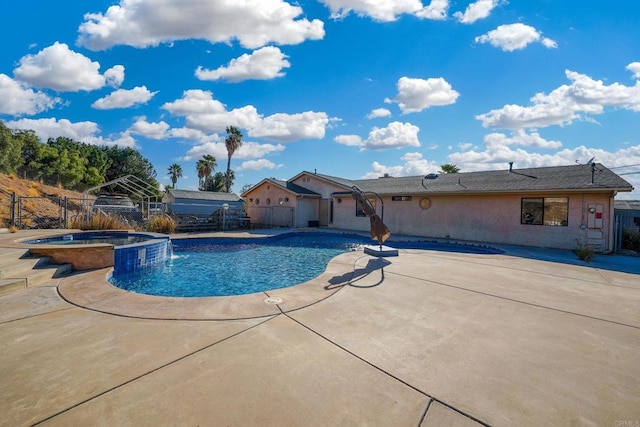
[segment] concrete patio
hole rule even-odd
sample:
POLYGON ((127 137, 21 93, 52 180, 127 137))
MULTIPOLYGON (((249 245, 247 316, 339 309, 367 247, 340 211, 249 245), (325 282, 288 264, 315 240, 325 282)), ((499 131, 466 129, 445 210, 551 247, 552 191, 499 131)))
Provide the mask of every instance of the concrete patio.
MULTIPOLYGON (((640 417, 640 258, 599 255, 590 265, 580 262, 569 252, 510 247, 498 256, 401 249, 398 257, 378 259, 357 251, 334 258, 323 275, 303 285, 251 296, 196 299, 167 299, 130 294, 106 284, 108 269, 73 274, 0 295, 0 426, 71 425, 137 426, 180 425, 376 426, 571 425, 636 426, 640 417)), ((0 248, 9 247, 20 235, 0 234, 0 248)))

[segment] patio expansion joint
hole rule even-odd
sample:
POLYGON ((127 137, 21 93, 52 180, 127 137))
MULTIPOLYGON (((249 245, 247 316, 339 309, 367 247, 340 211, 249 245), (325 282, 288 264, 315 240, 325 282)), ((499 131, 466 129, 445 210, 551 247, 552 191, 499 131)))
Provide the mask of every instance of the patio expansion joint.
POLYGON ((397 276, 409 278, 438 285, 456 289, 481 295, 512 302, 529 306, 553 311, 566 314, 613 324, 640 330, 640 326, 631 325, 625 323, 579 313, 534 303, 492 294, 464 287, 426 279, 398 273, 389 273, 397 276))
POLYGON ((221 343, 236 337, 262 325, 278 316, 277 314, 254 325, 248 327, 221 339, 197 349, 136 376, 130 379, 87 398, 70 406, 33 423, 32 426, 40 425, 56 417, 112 392, 146 377, 152 374, 211 348, 221 343))
MULTIPOLYGON (((473 264, 508 270, 526 272, 532 274, 544 276, 548 276, 556 278, 571 279, 575 279, 575 277, 557 274, 538 272, 538 271, 521 268, 507 267, 501 265, 489 264, 481 262, 474 259, 472 260, 465 260, 464 262, 469 264, 473 264)), ((584 265, 576 264, 567 264, 572 266, 588 268, 592 269, 598 272, 600 271, 597 267, 593 266, 584 265)), ((602 281, 592 280, 581 278, 581 280, 585 282, 603 285, 602 281)), ((611 284, 608 280, 604 279, 608 285, 615 286, 623 287, 624 286, 615 285, 611 284)), ((442 258, 451 259, 450 257, 439 255, 442 258)), ((539 260, 538 261, 549 262, 553 262, 555 261, 543 260, 539 260)), ((438 255, 432 255, 433 257, 437 257, 438 255)), ((459 258, 455 260, 460 261, 459 258)))
POLYGON ((419 426, 425 419, 432 402, 436 402, 456 412, 461 415, 470 419, 484 426, 489 426, 491 425, 459 409, 454 406, 431 395, 412 385, 406 381, 400 378, 378 366, 358 355, 341 345, 318 332, 303 323, 292 317, 287 313, 281 314, 307 330, 353 357, 357 359, 376 370, 398 382, 422 395, 428 399, 427 405, 418 425, 419 426))
POLYGON ((18 318, 4 321, 0 321, 0 325, 34 318, 42 316, 45 316, 54 313, 58 313, 70 310, 76 309, 79 307, 75 306, 70 306, 72 307, 68 307, 55 310, 48 311, 18 318))

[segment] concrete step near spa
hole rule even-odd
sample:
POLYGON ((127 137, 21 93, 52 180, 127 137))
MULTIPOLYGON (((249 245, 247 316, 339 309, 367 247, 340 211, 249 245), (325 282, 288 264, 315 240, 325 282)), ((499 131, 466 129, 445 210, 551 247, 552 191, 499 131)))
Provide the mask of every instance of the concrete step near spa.
POLYGON ((71 265, 67 264, 58 265, 50 264, 49 258, 43 257, 31 257, 28 250, 15 248, 0 248, 0 295, 8 293, 18 289, 43 285, 55 278, 60 277, 72 271, 71 265))

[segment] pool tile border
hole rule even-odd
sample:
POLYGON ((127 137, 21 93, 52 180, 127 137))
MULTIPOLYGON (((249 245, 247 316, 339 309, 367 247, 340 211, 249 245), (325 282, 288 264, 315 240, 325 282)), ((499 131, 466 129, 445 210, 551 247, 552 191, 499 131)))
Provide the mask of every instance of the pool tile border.
POLYGON ((273 316, 285 312, 294 311, 321 301, 331 296, 347 285, 353 276, 354 266, 357 260, 363 257, 371 257, 360 250, 339 255, 331 260, 322 275, 303 283, 285 288, 253 294, 233 296, 189 298, 163 297, 132 293, 116 287, 107 281, 114 268, 104 268, 88 272, 82 272, 64 278, 58 286, 58 291, 61 297, 71 304, 91 310, 114 315, 137 318, 176 320, 233 320, 273 316), (264 301, 271 297, 281 298, 282 302, 278 304, 269 304, 264 301))

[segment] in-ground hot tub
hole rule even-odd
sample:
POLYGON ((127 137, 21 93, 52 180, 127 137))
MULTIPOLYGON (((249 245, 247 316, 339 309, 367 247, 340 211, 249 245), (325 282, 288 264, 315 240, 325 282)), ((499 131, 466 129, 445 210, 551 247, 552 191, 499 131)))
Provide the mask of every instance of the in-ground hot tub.
POLYGON ((47 236, 40 238, 21 241, 20 243, 28 245, 31 255, 50 257, 53 263, 62 264, 71 264, 75 270, 83 270, 110 267, 119 272, 132 272, 156 265, 165 261, 171 255, 171 243, 168 235, 157 233, 122 231, 92 231, 88 232, 78 232, 47 236))

